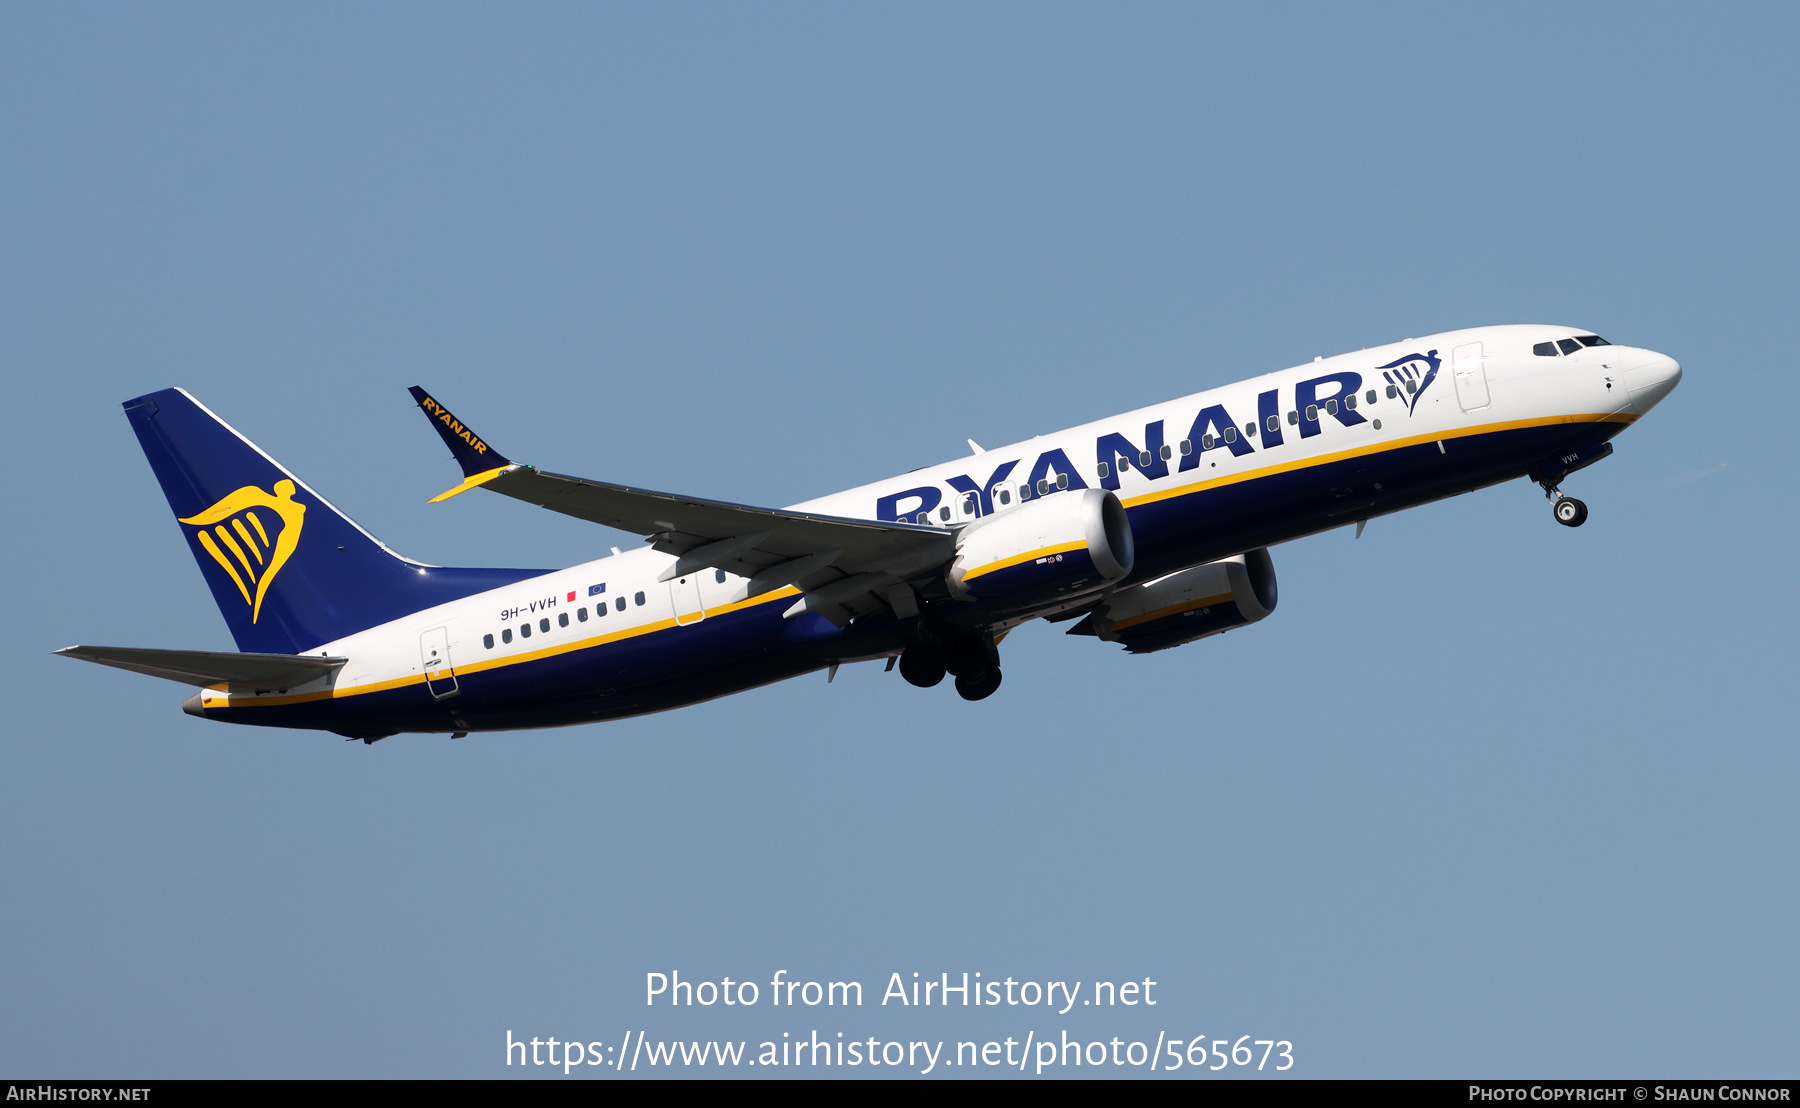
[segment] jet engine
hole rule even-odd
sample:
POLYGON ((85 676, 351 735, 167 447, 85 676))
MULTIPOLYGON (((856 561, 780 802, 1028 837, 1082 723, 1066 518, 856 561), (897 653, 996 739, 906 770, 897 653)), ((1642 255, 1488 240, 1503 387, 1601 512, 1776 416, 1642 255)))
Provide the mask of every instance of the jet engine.
POLYGON ((1184 570, 1115 592, 1068 632, 1122 643, 1129 653, 1146 653, 1173 647, 1263 619, 1277 607, 1277 582, 1271 558, 1266 548, 1184 570))
POLYGON ((956 599, 995 607, 1028 610, 1102 588, 1127 576, 1133 567, 1134 547, 1129 520, 1116 494, 1106 490, 1088 489, 1064 493, 1055 493, 972 523, 961 532, 955 557, 947 574, 947 585, 956 599))

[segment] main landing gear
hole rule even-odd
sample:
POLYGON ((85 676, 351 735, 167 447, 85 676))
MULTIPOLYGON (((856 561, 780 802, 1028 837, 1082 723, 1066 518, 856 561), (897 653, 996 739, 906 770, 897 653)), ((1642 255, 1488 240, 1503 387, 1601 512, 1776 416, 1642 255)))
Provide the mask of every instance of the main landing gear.
POLYGON ((992 637, 983 635, 962 635, 946 641, 933 635, 906 648, 900 657, 898 667, 903 678, 911 684, 923 688, 938 685, 947 674, 954 675, 956 692, 966 700, 975 701, 986 698, 998 689, 1002 679, 997 648, 992 637))

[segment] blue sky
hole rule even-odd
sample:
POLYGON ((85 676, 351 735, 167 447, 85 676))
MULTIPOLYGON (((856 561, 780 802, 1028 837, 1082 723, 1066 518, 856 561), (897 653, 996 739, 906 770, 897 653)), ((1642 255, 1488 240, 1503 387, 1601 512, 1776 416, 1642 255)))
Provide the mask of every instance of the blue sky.
POLYGON ((1240 1036, 1292 1040, 1301 1076, 1794 1075, 1800 854, 1792 709, 1796 444, 1782 422, 1796 294, 1794 11, 1778 5, 1419 6, 307 6, 12 6, 0 13, 0 353, 10 394, 4 737, 0 745, 0 1070, 54 1076, 504 1076, 504 1034, 779 1039, 783 1032, 889 1038, 1240 1036), (1005 689, 976 705, 863 665, 645 719, 549 732, 360 743, 207 724, 179 713, 179 687, 49 656, 68 643, 231 648, 117 402, 181 384, 397 549, 440 564, 566 565, 636 541, 495 496, 424 505, 458 476, 404 391, 424 383, 508 455, 562 471, 750 503, 787 504, 961 454, 1339 351, 1498 321, 1573 324, 1680 359, 1684 385, 1569 487, 1594 513, 1578 532, 1555 526, 1538 491, 1519 482, 1276 548, 1282 607, 1257 627, 1145 658, 1035 625, 1007 639, 1005 689), (905 1012, 873 1003, 891 972, 1159 981, 1155 1010, 905 1012), (871 1003, 850 1013, 645 1009, 645 973, 766 981, 773 973, 864 982, 871 1003))

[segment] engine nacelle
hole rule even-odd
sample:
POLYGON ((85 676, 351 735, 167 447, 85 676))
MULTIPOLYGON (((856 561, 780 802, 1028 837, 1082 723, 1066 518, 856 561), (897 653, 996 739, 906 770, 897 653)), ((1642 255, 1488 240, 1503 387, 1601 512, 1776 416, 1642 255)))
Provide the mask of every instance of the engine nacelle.
POLYGON ((1068 634, 1086 634, 1123 644, 1130 653, 1146 653, 1173 647, 1263 619, 1277 607, 1277 585, 1271 557, 1265 548, 1195 567, 1113 593, 1068 634))
POLYGON ((1129 520, 1117 496, 1108 490, 1090 489, 1072 492, 1055 493, 972 523, 961 532, 956 555, 947 574, 947 585, 956 599, 1023 610, 1097 590, 1130 574, 1134 559, 1134 546, 1129 520))

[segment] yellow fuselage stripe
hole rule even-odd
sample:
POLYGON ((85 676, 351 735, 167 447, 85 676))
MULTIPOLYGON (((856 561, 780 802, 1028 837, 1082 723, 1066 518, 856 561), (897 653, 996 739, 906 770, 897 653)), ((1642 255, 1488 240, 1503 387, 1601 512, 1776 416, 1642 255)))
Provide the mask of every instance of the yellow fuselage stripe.
POLYGON ((1332 453, 1297 459, 1176 487, 1149 492, 1121 501, 1128 508, 1264 477, 1412 446, 1501 431, 1564 424, 1620 422, 1630 424, 1638 416, 1622 413, 1593 413, 1501 422, 1377 442, 1332 453))
MULTIPOLYGON (((632 627, 616 632, 563 643, 533 651, 490 658, 468 663, 454 663, 450 668, 457 674, 471 674, 547 658, 633 638, 678 626, 674 617, 632 627)), ((288 705, 328 699, 339 699, 425 683, 425 674, 417 673, 394 679, 346 688, 336 688, 283 696, 225 697, 202 697, 202 707, 252 707, 288 705)), ((755 597, 705 610, 705 618, 712 618, 798 595, 802 591, 792 585, 755 597)), ((215 685, 204 691, 224 694, 225 685, 215 685)))

